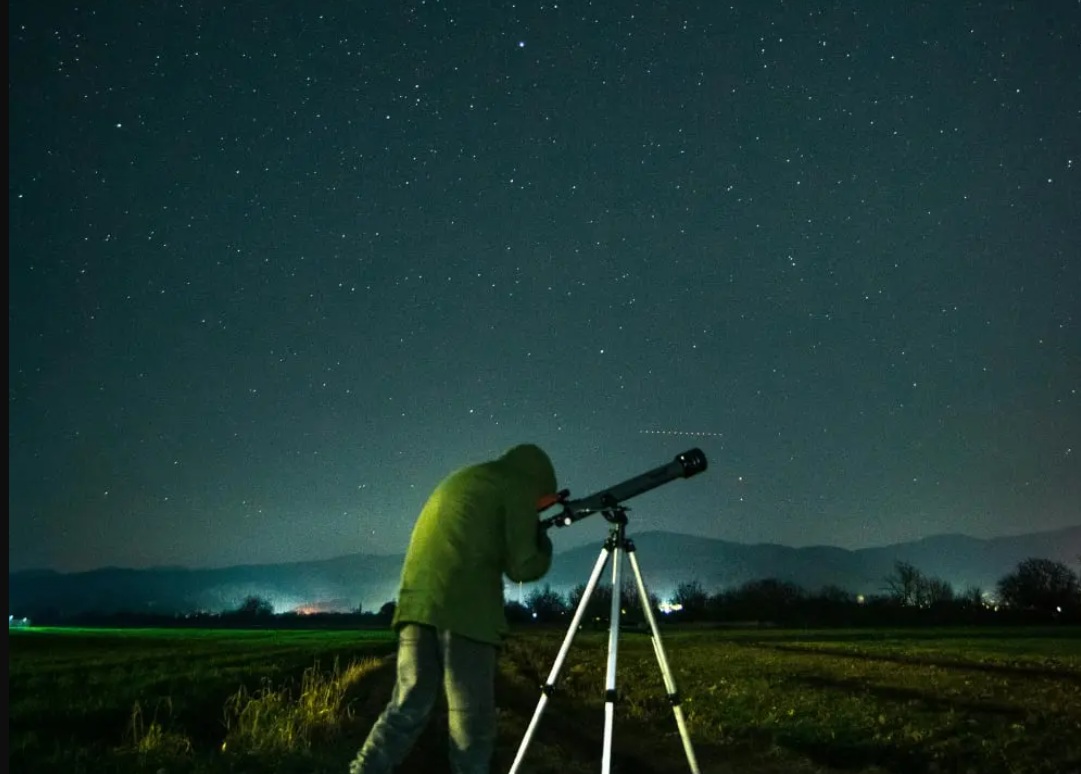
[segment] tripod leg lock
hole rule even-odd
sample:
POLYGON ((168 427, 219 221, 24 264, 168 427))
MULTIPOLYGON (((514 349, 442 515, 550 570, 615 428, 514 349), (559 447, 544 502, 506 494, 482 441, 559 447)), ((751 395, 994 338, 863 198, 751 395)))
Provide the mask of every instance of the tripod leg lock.
POLYGON ((543 695, 550 697, 555 694, 557 689, 555 683, 546 683, 541 686, 541 691, 543 695))
POLYGON ((605 703, 611 703, 615 704, 619 701, 618 691, 614 689, 605 691, 605 703))
POLYGON ((680 706, 681 702, 681 698, 678 691, 668 694, 668 700, 671 706, 676 707, 680 706))

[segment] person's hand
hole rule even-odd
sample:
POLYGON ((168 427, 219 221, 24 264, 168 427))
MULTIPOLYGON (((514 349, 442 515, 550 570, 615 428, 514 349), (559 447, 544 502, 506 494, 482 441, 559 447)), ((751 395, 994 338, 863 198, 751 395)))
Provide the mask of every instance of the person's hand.
POLYGON ((556 492, 542 496, 538 499, 537 506, 537 511, 542 512, 556 503, 560 501, 560 493, 556 492))

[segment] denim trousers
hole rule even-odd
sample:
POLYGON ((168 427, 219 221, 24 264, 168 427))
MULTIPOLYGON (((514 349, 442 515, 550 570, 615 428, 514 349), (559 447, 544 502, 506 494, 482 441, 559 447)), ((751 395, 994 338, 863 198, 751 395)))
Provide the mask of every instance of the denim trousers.
POLYGON ((448 709, 449 759, 454 774, 488 774, 496 737, 496 718, 494 688, 497 654, 497 646, 476 641, 426 625, 406 624, 399 631, 396 683, 390 700, 372 728, 365 742, 350 765, 349 774, 383 774, 391 772, 405 759, 424 729, 441 690, 445 695, 448 709))

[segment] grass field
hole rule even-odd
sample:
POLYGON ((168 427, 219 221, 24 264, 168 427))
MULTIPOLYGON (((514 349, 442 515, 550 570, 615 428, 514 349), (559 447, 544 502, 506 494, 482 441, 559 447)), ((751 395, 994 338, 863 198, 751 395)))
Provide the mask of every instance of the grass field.
MULTIPOLYGON (((1081 629, 987 629, 875 630, 871 631, 666 630, 663 636, 702 773, 858 772, 1010 774, 1081 774, 1081 629)), ((9 631, 9 770, 16 772, 342 772, 388 697, 393 679, 394 637, 383 631, 235 631, 31 629, 9 631)), ((573 774, 600 770, 607 632, 582 632, 575 641, 526 759, 526 772, 573 774)), ((689 771, 648 635, 627 633, 620 636, 613 770, 644 774, 689 771)), ((562 640, 561 630, 517 631, 502 652, 498 684, 500 739, 493 772, 508 770, 562 640)), ((446 736, 438 712, 403 771, 444 772, 446 736)))

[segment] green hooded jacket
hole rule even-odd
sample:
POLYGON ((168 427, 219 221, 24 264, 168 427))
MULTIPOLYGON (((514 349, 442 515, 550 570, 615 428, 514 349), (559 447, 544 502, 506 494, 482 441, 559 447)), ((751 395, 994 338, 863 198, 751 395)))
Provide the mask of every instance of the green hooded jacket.
POLYGON ((538 526, 538 498, 556 492, 556 479, 552 463, 545 452, 533 444, 515 446, 498 459, 460 469, 443 480, 430 495, 415 524, 401 574, 401 583, 393 623, 394 628, 406 623, 428 624, 483 642, 499 644, 507 628, 504 612, 503 574, 516 583, 540 579, 551 566, 552 542, 538 526))

